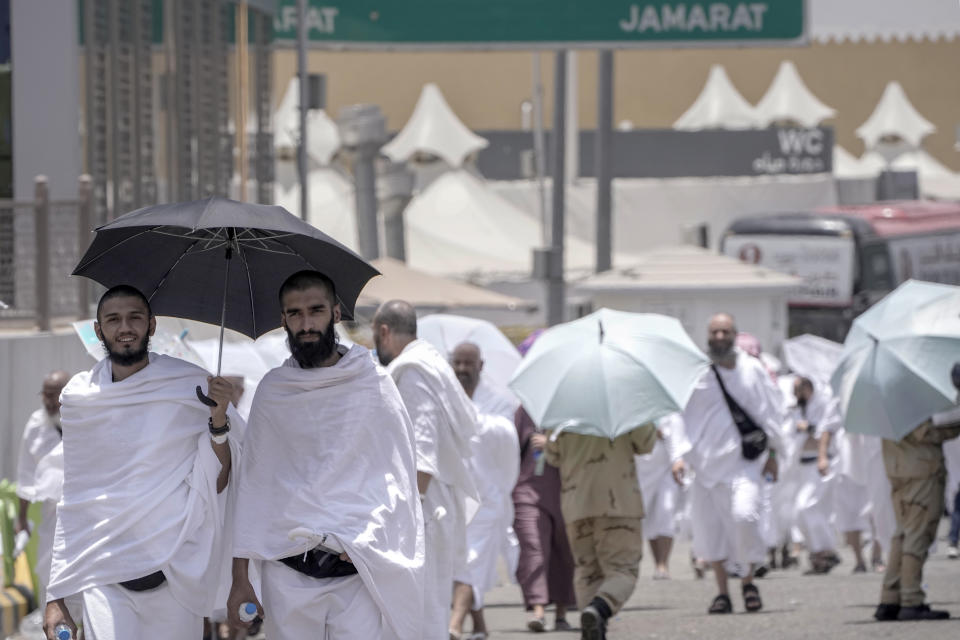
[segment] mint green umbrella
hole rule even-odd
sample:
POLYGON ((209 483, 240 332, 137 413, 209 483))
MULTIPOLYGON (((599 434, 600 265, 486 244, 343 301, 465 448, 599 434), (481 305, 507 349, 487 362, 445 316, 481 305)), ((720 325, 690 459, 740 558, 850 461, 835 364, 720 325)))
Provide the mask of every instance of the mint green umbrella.
POLYGON ((683 410, 697 382, 708 369, 708 360, 692 341, 677 319, 657 314, 638 314, 602 309, 591 315, 550 328, 535 342, 512 377, 510 385, 533 420, 541 429, 561 429, 583 434, 613 438, 668 414, 683 410))
POLYGON ((856 319, 845 341, 840 361, 831 378, 831 384, 840 400, 847 430, 899 441, 932 414, 956 406, 957 392, 951 381, 950 372, 954 363, 960 361, 960 287, 910 280, 900 286, 856 319))

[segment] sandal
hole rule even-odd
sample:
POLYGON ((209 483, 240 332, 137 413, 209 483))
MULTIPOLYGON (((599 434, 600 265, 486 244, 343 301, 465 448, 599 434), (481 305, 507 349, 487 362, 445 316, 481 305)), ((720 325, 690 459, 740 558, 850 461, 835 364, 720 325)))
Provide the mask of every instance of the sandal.
POLYGON ((730 598, 724 594, 720 594, 714 598, 711 605, 708 609, 708 614, 727 614, 732 613, 733 610, 730 598))
POLYGON ((744 605, 747 612, 756 612, 762 609, 762 602, 758 589, 753 583, 743 584, 742 591, 744 601, 744 605))
POLYGON ((544 618, 533 617, 528 620, 527 625, 528 630, 532 632, 537 632, 537 633, 546 631, 546 622, 544 618))
POLYGON ((574 629, 565 618, 555 618, 554 631, 571 631, 574 629))

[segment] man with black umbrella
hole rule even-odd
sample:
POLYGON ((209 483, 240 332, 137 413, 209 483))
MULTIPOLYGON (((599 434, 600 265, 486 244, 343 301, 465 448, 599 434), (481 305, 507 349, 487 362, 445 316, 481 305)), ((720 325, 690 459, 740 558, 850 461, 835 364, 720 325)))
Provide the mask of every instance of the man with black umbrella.
POLYGON ((79 594, 83 601, 85 634, 98 640, 120 638, 200 637, 203 616, 211 612, 222 560, 224 513, 219 494, 227 487, 236 445, 228 438, 231 422, 240 420, 228 407, 232 391, 230 383, 182 360, 149 352, 147 345, 157 326, 148 301, 139 290, 123 284, 109 289, 99 301, 95 329, 108 355, 91 370, 74 376, 61 392, 64 470, 63 497, 59 507, 44 627, 47 638, 54 639, 57 627, 64 624, 76 635, 76 628, 63 599, 79 594), (207 384, 214 405, 207 410, 195 397, 196 384, 207 384))

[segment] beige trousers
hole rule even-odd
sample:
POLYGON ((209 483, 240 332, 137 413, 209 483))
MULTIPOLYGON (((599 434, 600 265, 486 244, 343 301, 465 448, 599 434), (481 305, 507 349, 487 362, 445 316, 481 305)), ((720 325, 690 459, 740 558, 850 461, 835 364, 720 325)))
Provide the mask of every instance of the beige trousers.
POLYGON ((596 596, 602 597, 615 615, 629 598, 635 587, 638 576, 643 547, 642 518, 590 517, 567 523, 567 532, 574 560, 574 586, 578 608, 582 610, 596 596))
POLYGON ((899 604, 905 607, 914 607, 924 604, 925 594, 922 588, 922 570, 929 549, 935 538, 937 529, 944 507, 945 472, 941 470, 937 474, 922 478, 890 478, 892 499, 897 528, 891 540, 888 562, 881 595, 881 602, 885 604, 899 604))

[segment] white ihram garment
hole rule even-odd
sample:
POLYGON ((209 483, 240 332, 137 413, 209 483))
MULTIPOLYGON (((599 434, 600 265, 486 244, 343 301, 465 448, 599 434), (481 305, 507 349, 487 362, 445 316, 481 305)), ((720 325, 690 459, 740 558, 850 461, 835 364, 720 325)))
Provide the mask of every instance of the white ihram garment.
POLYGON ((480 414, 491 415, 500 415, 513 423, 519 405, 519 401, 510 389, 496 384, 482 376, 472 397, 473 402, 480 414))
MULTIPOLYGON (((838 460, 834 454, 827 475, 820 475, 817 466, 818 450, 803 450, 803 443, 808 437, 808 433, 796 433, 799 465, 799 485, 796 495, 796 505, 797 523, 810 552, 815 553, 835 550, 837 535, 832 519, 835 505, 834 493, 838 460)), ((806 407, 794 407, 791 411, 791 422, 795 425, 802 419, 809 423, 814 438, 820 438, 826 433, 836 434, 843 427, 838 404, 824 387, 816 387, 806 407)))
MULTIPOLYGON (((697 384, 683 415, 683 427, 676 429, 670 449, 672 459, 682 454, 696 472, 692 490, 692 522, 694 549, 698 556, 709 561, 725 560, 743 565, 764 561, 765 549, 761 528, 762 492, 762 469, 767 456, 763 455, 752 461, 743 459, 740 436, 713 370, 708 370, 697 384)), ((782 396, 759 361, 738 350, 736 368, 716 367, 728 392, 767 435, 770 447, 782 451, 783 406, 782 396)))
POLYGON ((420 640, 423 602, 424 532, 416 489, 412 428, 392 379, 374 363, 365 347, 353 346, 334 366, 302 369, 291 359, 266 374, 252 403, 238 488, 233 556, 260 560, 265 619, 270 621, 270 639, 335 638, 420 640), (356 566, 362 588, 349 586, 350 596, 339 591, 340 578, 315 579, 275 561, 304 552, 317 542, 289 537, 296 528, 332 536, 356 566), (344 616, 362 615, 365 621, 352 632, 340 631, 328 614, 339 603, 350 603, 344 616), (289 602, 297 603, 297 612, 288 607, 289 602))
POLYGON ((645 539, 650 540, 660 537, 674 537, 677 531, 677 513, 680 507, 679 502, 681 495, 680 489, 673 477, 671 470, 671 461, 667 443, 672 431, 683 418, 678 414, 674 414, 658 420, 657 427, 663 438, 658 439, 650 453, 634 457, 638 481, 643 501, 644 509, 643 532, 645 539))
MULTIPOLYGON (((63 499, 59 505, 48 599, 62 598, 90 590, 94 592, 112 591, 108 587, 162 570, 168 581, 154 591, 169 593, 171 608, 161 613, 170 625, 209 614, 213 607, 221 563, 229 559, 224 527, 226 491, 218 496, 216 482, 222 466, 212 449, 208 429, 209 410, 195 399, 195 385, 207 386, 207 372, 180 359, 150 353, 148 366, 120 382, 113 382, 110 360, 102 360, 90 371, 76 375, 62 391, 63 459, 64 466, 63 499)), ((125 637, 145 637, 141 632, 161 614, 140 608, 134 616, 122 615, 116 632, 125 637)), ((109 597, 87 614, 92 619, 110 610, 109 597)), ((237 444, 231 442, 231 455, 238 456, 237 444)), ((102 620, 90 619, 97 629, 102 620)), ((241 420, 232 410, 231 421, 241 420)))
POLYGON ((502 556, 506 561, 509 576, 515 575, 519 553, 519 543, 512 529, 514 514, 512 491, 519 475, 520 451, 516 428, 512 422, 499 415, 483 415, 479 415, 480 431, 471 441, 472 449, 471 465, 480 496, 480 507, 466 528, 467 540, 467 554, 465 566, 455 574, 455 580, 473 587, 473 610, 483 609, 483 595, 497 584, 497 563, 502 556))
POLYGON ((479 497, 468 462, 471 454, 471 440, 478 431, 476 408, 467 396, 446 359, 427 342, 415 339, 386 368, 395 381, 413 425, 416 445, 416 470, 433 476, 423 500, 425 536, 425 591, 423 640, 446 640, 452 597, 452 585, 454 574, 466 561, 466 526, 479 506, 479 497))
MULTIPOLYGON (((35 570, 39 580, 41 589, 45 589, 49 579, 53 540, 56 524, 56 505, 62 495, 62 447, 59 456, 60 463, 58 472, 51 478, 50 465, 42 463, 44 459, 61 444, 61 437, 54 419, 44 408, 40 408, 31 414, 23 433, 19 452, 17 472, 17 496, 32 503, 37 502, 41 503, 41 521, 33 533, 37 542, 37 553, 35 570), (47 477, 45 481, 40 480, 41 473, 47 477)), ((55 419, 60 420, 58 414, 55 419)))

